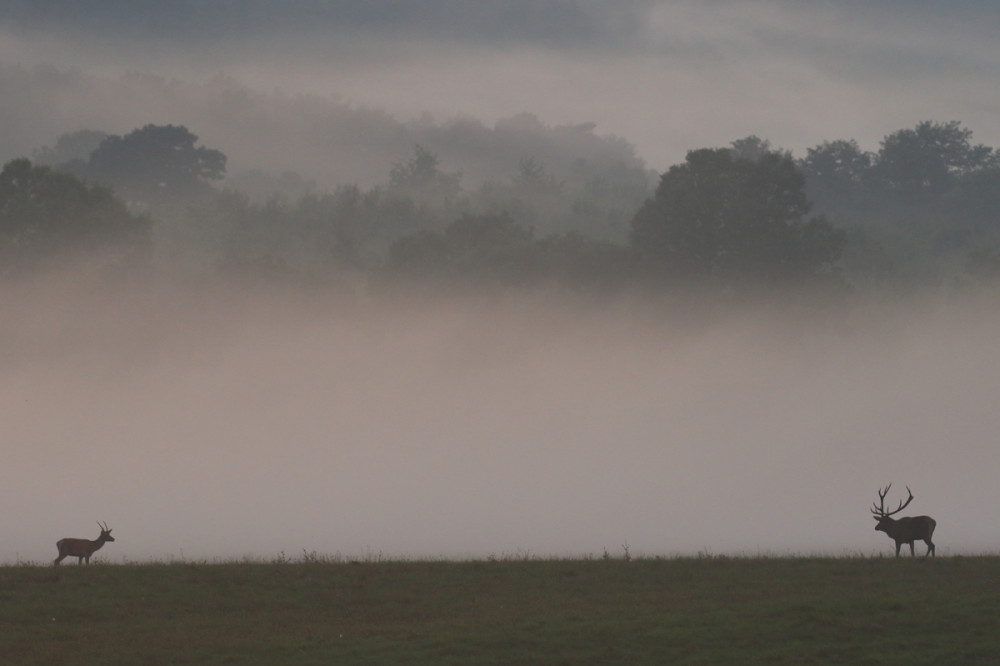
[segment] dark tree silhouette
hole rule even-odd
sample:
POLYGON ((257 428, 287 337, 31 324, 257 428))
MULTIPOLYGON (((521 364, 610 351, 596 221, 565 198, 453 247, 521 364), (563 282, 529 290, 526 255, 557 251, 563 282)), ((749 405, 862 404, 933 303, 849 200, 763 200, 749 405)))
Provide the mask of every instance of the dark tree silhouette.
POLYGON ((396 164, 391 168, 389 188, 395 193, 411 197, 420 204, 428 204, 440 206, 451 206, 461 194, 461 172, 445 173, 439 167, 439 161, 437 155, 417 144, 414 149, 414 156, 408 161, 396 164))
POLYGON ((125 204, 106 187, 86 184, 71 174, 54 170, 45 166, 34 166, 28 159, 22 158, 7 163, 0 174, 0 261, 5 271, 30 265, 59 253, 74 250, 93 250, 114 245, 122 250, 121 254, 133 257, 148 250, 148 219, 130 213, 125 204))
POLYGON ((535 278, 534 255, 531 230, 520 225, 507 215, 464 215, 440 232, 423 231, 400 239, 390 247, 388 266, 391 272, 399 276, 429 278, 445 278, 484 283, 527 283, 535 278))
POLYGON ((198 138, 185 127, 172 125, 160 126, 149 124, 124 136, 110 136, 103 140, 90 156, 87 175, 112 185, 126 198, 149 203, 162 203, 178 197, 188 197, 204 193, 212 181, 221 179, 225 175, 226 157, 221 151, 196 146, 198 138))
POLYGON ((972 145, 970 141, 972 132, 957 121, 942 123, 923 121, 913 129, 900 130, 889 135, 883 140, 874 165, 874 180, 885 191, 896 193, 912 203, 925 203, 935 197, 939 197, 953 184, 956 178, 978 170, 998 165, 998 157, 992 148, 982 145, 972 145))
POLYGON ((749 280, 793 280, 816 275, 828 269, 837 258, 844 244, 844 235, 819 217, 806 219, 810 206, 804 191, 805 178, 788 155, 774 152, 761 154, 754 159, 735 157, 731 149, 704 149, 689 152, 685 163, 671 167, 662 177, 654 197, 645 202, 632 221, 631 245, 642 273, 676 279, 715 280, 732 287, 749 280))
POLYGON ((873 160, 873 154, 861 150, 856 140, 837 140, 827 142, 807 150, 806 157, 799 162, 798 166, 806 176, 808 196, 820 210, 827 211, 852 210, 865 203, 873 160))

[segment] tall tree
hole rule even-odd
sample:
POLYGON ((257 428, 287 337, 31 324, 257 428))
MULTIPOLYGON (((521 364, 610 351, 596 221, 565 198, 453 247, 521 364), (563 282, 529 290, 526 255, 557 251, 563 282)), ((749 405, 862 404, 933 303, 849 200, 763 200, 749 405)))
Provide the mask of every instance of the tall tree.
POLYGON ((148 249, 148 219, 130 213, 124 202, 105 187, 86 184, 71 174, 54 170, 46 166, 34 166, 28 159, 22 158, 7 163, 0 174, 0 260, 5 271, 34 263, 69 250, 92 250, 115 245, 131 256, 148 249))
POLYGON ((876 183, 883 189, 897 194, 912 202, 923 204, 943 194, 954 182, 956 178, 981 169, 997 165, 999 158, 993 149, 984 145, 973 145, 971 141, 972 131, 964 127, 957 121, 942 123, 923 121, 913 129, 900 130, 889 135, 883 140, 875 161, 874 172, 876 183))
POLYGON ((741 139, 735 140, 730 144, 730 148, 735 158, 743 158, 755 161, 760 159, 769 154, 776 153, 786 156, 790 155, 789 151, 773 148, 770 141, 759 137, 755 135, 750 135, 741 139))
POLYGON ((96 130, 80 130, 75 132, 65 133, 58 137, 54 147, 45 147, 35 152, 33 160, 37 164, 51 166, 63 169, 71 168, 75 171, 85 166, 91 153, 108 137, 107 133, 96 130))
POLYGON ((834 140, 808 149, 806 157, 797 164, 806 177, 808 196, 823 211, 835 211, 854 208, 862 203, 873 160, 873 154, 861 150, 856 140, 834 140))
POLYGON ((148 203, 160 203, 179 197, 187 197, 205 192, 210 182, 224 178, 227 158, 222 152, 196 145, 198 138, 185 127, 170 125, 160 126, 149 124, 124 136, 109 136, 91 153, 88 165, 88 175, 113 185, 124 197, 148 203))
POLYGON ((405 162, 394 164, 390 172, 390 190, 395 193, 409 196, 419 203, 437 206, 452 206, 461 193, 461 172, 445 173, 439 167, 439 159, 435 154, 422 146, 416 145, 414 149, 414 156, 405 162))
POLYGON ((804 191, 804 177, 787 154, 768 152, 751 159, 735 156, 731 149, 702 149, 689 152, 683 164, 673 166, 662 177, 654 196, 643 205, 632 221, 631 244, 640 269, 646 273, 675 279, 714 280, 732 286, 748 280, 791 280, 815 275, 831 266, 844 246, 844 235, 819 217, 805 218, 811 208, 804 191))

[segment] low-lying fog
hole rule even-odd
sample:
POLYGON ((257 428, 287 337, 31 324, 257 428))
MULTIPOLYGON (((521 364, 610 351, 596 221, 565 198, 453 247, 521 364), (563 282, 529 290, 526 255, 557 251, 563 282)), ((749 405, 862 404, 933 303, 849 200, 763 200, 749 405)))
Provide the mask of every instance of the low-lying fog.
POLYGON ((320 290, 301 292, 246 285, 158 283, 119 288, 55 279, 0 288, 4 316, 0 378, 5 453, 0 498, 6 514, 0 562, 50 561, 61 536, 97 537, 97 520, 107 521, 117 539, 97 555, 108 561, 332 555, 359 557, 622 556, 721 554, 891 554, 892 541, 875 531, 868 510, 880 484, 895 483, 888 499, 895 506, 909 484, 916 498, 905 514, 930 514, 938 520, 938 555, 996 550, 1000 419, 1000 309, 987 297, 841 313, 821 322, 779 307, 725 318, 687 317, 664 308, 626 300, 587 305, 553 294, 430 299, 348 298, 320 290))

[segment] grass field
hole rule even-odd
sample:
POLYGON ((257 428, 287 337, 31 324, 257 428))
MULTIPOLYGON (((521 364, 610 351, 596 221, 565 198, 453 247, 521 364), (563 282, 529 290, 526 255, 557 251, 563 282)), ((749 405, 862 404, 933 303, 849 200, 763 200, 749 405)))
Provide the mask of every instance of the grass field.
POLYGON ((36 566, 0 566, 0 664, 861 664, 1000 664, 1000 557, 953 557, 934 560, 878 558, 725 558, 544 560, 531 558, 491 561, 374 561, 355 564, 305 556, 300 561, 36 566))

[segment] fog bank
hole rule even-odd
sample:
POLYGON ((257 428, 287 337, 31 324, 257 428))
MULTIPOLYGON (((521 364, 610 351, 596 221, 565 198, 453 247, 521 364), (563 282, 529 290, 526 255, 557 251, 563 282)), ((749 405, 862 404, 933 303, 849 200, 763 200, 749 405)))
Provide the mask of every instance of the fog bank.
POLYGON ((193 285, 167 281, 115 287, 57 279, 0 287, 4 318, 0 399, 8 406, 1 501, 9 510, 0 562, 51 560, 61 536, 97 537, 96 520, 107 521, 118 540, 98 553, 108 561, 296 556, 304 552, 351 557, 465 557, 623 554, 626 543, 632 555, 799 553, 891 554, 892 542, 875 532, 867 511, 879 486, 894 481, 890 502, 909 484, 917 497, 906 513, 936 517, 938 555, 987 551, 995 548, 998 450, 993 441, 1000 419, 993 403, 1000 387, 999 318, 994 297, 841 314, 824 323, 776 307, 708 320, 633 301, 582 304, 548 293, 402 301, 216 282, 193 285))

